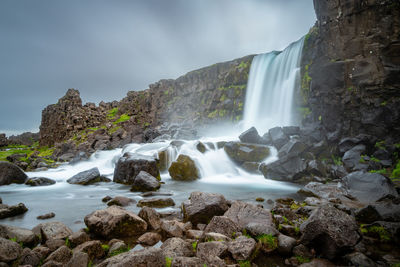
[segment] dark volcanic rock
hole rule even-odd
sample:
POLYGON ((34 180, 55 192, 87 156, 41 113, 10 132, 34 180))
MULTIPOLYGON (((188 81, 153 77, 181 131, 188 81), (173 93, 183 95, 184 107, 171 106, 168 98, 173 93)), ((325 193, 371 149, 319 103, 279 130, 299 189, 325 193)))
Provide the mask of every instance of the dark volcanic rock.
POLYGON ((0 237, 0 262, 7 262, 11 263, 11 262, 19 257, 22 252, 22 250, 21 246, 17 243, 4 238, 0 237))
POLYGON ((273 219, 270 211, 251 204, 239 201, 235 201, 229 209, 225 212, 224 216, 229 218, 237 224, 243 229, 245 229, 249 223, 258 224, 267 226, 274 227, 273 219))
POLYGON ((131 189, 131 191, 135 191, 133 192, 139 191, 141 192, 154 191, 158 190, 160 187, 160 182, 154 177, 148 173, 144 171, 141 171, 134 179, 131 189))
POLYGON ((170 206, 175 206, 175 203, 172 198, 153 198, 149 199, 145 199, 139 200, 138 204, 136 205, 139 207, 143 207, 145 206, 155 208, 162 208, 170 206))
POLYGON ((15 165, 11 163, 7 162, 0 162, 0 186, 3 185, 7 185, 12 183, 16 183, 21 184, 25 182, 27 178, 27 176, 23 171, 22 169, 15 165))
POLYGON ((195 164, 195 163, 189 156, 185 155, 179 155, 178 159, 174 162, 173 162, 168 170, 170 174, 172 179, 182 181, 190 181, 195 180, 199 178, 199 172, 195 164))
POLYGON ((361 156, 362 154, 366 152, 366 147, 363 145, 357 145, 345 153, 342 159, 344 167, 345 167, 348 172, 360 170, 367 170, 368 166, 368 164, 363 163, 361 156))
POLYGON ((266 158, 270 155, 270 151, 268 146, 264 145, 252 144, 237 142, 227 142, 224 147, 224 149, 228 156, 234 161, 240 164, 244 162, 260 162, 266 158))
POLYGON ((241 142, 246 143, 261 144, 265 143, 265 142, 259 134, 255 127, 252 127, 241 134, 240 133, 239 139, 241 142))
POLYGON ((285 156, 272 163, 266 164, 262 163, 259 168, 260 170, 266 178, 274 180, 289 181, 293 182, 303 177, 306 172, 307 168, 306 161, 299 157, 291 157, 285 156))
POLYGON ((271 128, 268 132, 269 135, 273 145, 274 145, 278 150, 286 144, 289 140, 288 136, 285 134, 281 127, 274 127, 276 128, 271 128))
POLYGON ((56 183, 57 182, 53 180, 48 178, 42 177, 36 177, 32 178, 29 178, 25 183, 26 185, 35 186, 43 186, 52 185, 56 183))
POLYGON ((24 204, 23 203, 19 203, 19 204, 13 206, 3 205, 5 204, 0 204, 0 219, 2 219, 19 215, 24 213, 28 211, 28 210, 24 204))
POLYGON ((75 175, 66 181, 71 184, 73 184, 88 185, 100 182, 108 182, 111 180, 107 178, 102 176, 101 176, 99 171, 97 167, 96 167, 89 170, 81 172, 75 175))
POLYGON ((157 166, 157 162, 155 158, 138 154, 130 153, 125 153, 118 161, 116 167, 114 171, 114 176, 113 181, 119 183, 128 184, 132 184, 137 175, 142 171, 144 171, 157 178, 159 178, 160 174, 157 166))
POLYGON ((117 206, 121 206, 123 207, 131 205, 137 202, 135 201, 137 200, 122 196, 117 196, 113 198, 108 202, 107 203, 108 206, 116 205, 117 206))

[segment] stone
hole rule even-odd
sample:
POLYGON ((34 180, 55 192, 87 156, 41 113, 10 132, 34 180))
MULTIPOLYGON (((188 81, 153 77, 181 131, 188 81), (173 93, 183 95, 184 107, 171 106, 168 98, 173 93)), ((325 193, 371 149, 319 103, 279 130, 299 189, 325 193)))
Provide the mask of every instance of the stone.
POLYGON ((286 144, 289 140, 288 136, 286 135, 281 127, 274 127, 276 128, 271 128, 268 132, 268 134, 272 142, 272 143, 278 150, 286 144))
POLYGON ((270 155, 270 151, 268 146, 264 145, 252 144, 237 142, 227 142, 224 147, 224 149, 228 156, 235 162, 239 164, 246 162, 260 162, 266 158, 270 155))
POLYGON ((124 207, 131 205, 136 203, 136 200, 127 197, 121 196, 117 196, 113 198, 108 202, 107 203, 108 206, 112 206, 114 205, 124 207))
POLYGON ((152 198, 148 199, 144 199, 140 200, 139 201, 137 205, 139 207, 144 207, 161 208, 172 206, 175 206, 175 203, 172 198, 152 198))
POLYGON ((297 266, 302 267, 334 267, 337 265, 335 265, 329 261, 325 259, 322 259, 316 258, 307 263, 304 263, 297 266))
POLYGON ((35 246, 38 242, 39 241, 36 235, 30 230, 13 226, 3 225, 5 224, 0 224, 0 237, 7 239, 15 239, 17 243, 21 243, 25 246, 35 246))
POLYGON ((71 246, 75 247, 90 240, 90 238, 88 234, 85 231, 81 230, 82 231, 75 232, 68 237, 69 243, 70 241, 71 246))
POLYGON ((194 256, 193 248, 191 243, 180 238, 175 237, 167 239, 161 246, 161 250, 162 249, 165 256, 170 258, 181 257, 189 257, 194 256))
POLYGON ((141 266, 164 267, 165 265, 165 257, 163 252, 161 248, 155 248, 151 247, 140 250, 134 251, 129 251, 107 259, 96 266, 101 267, 118 267, 133 266, 137 267, 141 266))
POLYGON ((149 207, 143 207, 139 212, 138 216, 147 222, 149 229, 158 230, 161 228, 161 223, 160 214, 158 213, 153 209, 149 207))
POLYGON ((232 241, 228 243, 228 249, 234 259, 239 261, 240 260, 248 260, 256 249, 256 242, 254 239, 246 237, 247 236, 239 236, 239 237, 232 241))
POLYGON ((211 241, 219 241, 230 242, 232 239, 229 237, 225 235, 218 233, 212 232, 211 232, 204 233, 203 238, 203 239, 208 242, 211 241))
POLYGON ((33 178, 29 178, 25 183, 26 185, 35 186, 45 186, 52 185, 56 183, 56 181, 45 177, 37 177, 33 178))
POLYGON ((136 192, 141 191, 139 192, 155 191, 159 189, 160 187, 160 182, 154 177, 148 173, 144 171, 140 171, 138 175, 134 178, 133 183, 131 189, 131 191, 136 192))
POLYGON ((210 260, 210 257, 216 257, 221 258, 227 255, 228 253, 228 246, 226 242, 216 241, 212 241, 210 242, 200 243, 197 245, 197 249, 196 256, 201 259, 204 260, 210 260))
POLYGON ((296 239, 293 238, 282 234, 279 234, 278 237, 278 247, 277 249, 280 254, 286 255, 290 255, 292 252, 293 247, 295 246, 297 242, 296 239))
POLYGON ((0 161, 0 186, 3 185, 8 185, 13 183, 22 184, 26 182, 27 176, 22 169, 12 163, 0 161))
POLYGON ((99 171, 97 167, 81 172, 68 179, 67 182, 71 184, 88 185, 100 182, 108 182, 111 180, 107 178, 102 176, 101 176, 99 171))
POLYGON ((268 164, 262 163, 259 168, 265 178, 274 180, 283 181, 295 182, 295 181, 300 179, 306 174, 307 166, 306 161, 299 157, 295 157, 283 156, 283 157, 278 159, 278 160, 268 164))
POLYGON ((310 182, 302 189, 298 192, 302 194, 313 197, 317 196, 319 198, 326 199, 339 198, 339 199, 347 195, 346 191, 343 187, 339 187, 337 183, 327 183, 325 184, 317 182, 310 182))
POLYGON ((161 240, 161 235, 157 233, 149 232, 146 233, 142 235, 138 238, 138 243, 142 245, 151 246, 155 245, 157 243, 161 240))
POLYGON ((21 246, 17 243, 13 241, 0 237, 0 262, 3 262, 10 263, 15 260, 21 255, 22 251, 22 250, 21 246))
POLYGON ((112 197, 110 196, 105 196, 102 200, 102 202, 106 203, 112 199, 112 197))
POLYGON ((32 251, 39 256, 40 259, 44 259, 48 257, 47 256, 51 253, 51 250, 49 248, 42 245, 40 246, 34 247, 32 251))
POLYGON ((176 257, 172 259, 171 267, 204 267, 203 261, 200 259, 196 257, 176 257))
POLYGON ((51 251, 52 252, 65 245, 66 245, 66 241, 62 239, 49 239, 47 240, 46 240, 45 244, 51 251))
POLYGON ((118 241, 113 243, 112 244, 110 240, 109 244, 110 248, 109 246, 108 255, 109 257, 115 253, 118 252, 124 251, 128 251, 129 250, 127 245, 122 241, 118 241))
POLYGON ((316 251, 326 258, 332 259, 342 252, 355 246, 358 242, 360 238, 358 231, 358 226, 354 218, 342 211, 328 205, 323 205, 325 206, 318 207, 304 223, 299 227, 302 234, 301 241, 304 244, 314 247, 316 251))
POLYGON ((45 241, 49 239, 65 239, 70 235, 73 233, 71 229, 62 223, 60 222, 47 222, 40 225, 42 240, 45 241))
POLYGON ((367 170, 368 166, 368 164, 362 162, 362 160, 361 155, 365 153, 366 149, 365 145, 360 144, 354 147, 345 153, 342 159, 343 164, 345 168, 348 172, 363 170, 367 170))
POLYGON ((270 211, 256 206, 249 203, 239 201, 235 201, 231 206, 223 215, 229 218, 241 227, 241 229, 245 229, 249 223, 257 223, 268 226, 274 227, 273 219, 270 211))
POLYGON ((189 156, 180 154, 182 155, 179 155, 176 161, 172 162, 172 163, 168 170, 170 175, 173 180, 184 181, 192 181, 197 179, 200 178, 199 172, 195 164, 195 163, 189 156))
POLYGON ((66 267, 87 267, 89 262, 89 258, 88 254, 81 252, 74 252, 73 256, 72 257, 68 263, 67 262, 66 267))
POLYGON ((284 126, 286 127, 282 127, 282 131, 283 131, 285 135, 290 136, 296 135, 300 135, 300 127, 296 126, 284 126))
POLYGON ((377 173, 366 173, 359 171, 348 174, 348 175, 342 179, 343 188, 352 196, 358 200, 363 203, 369 203, 377 201, 382 198, 390 196, 397 197, 398 194, 392 182, 384 176, 377 173))
POLYGON ((40 259, 36 253, 34 252, 29 248, 24 248, 22 252, 19 260, 19 264, 20 266, 23 265, 38 266, 40 262, 40 259))
POLYGON ((239 140, 244 143, 262 144, 265 142, 259 134, 255 127, 252 127, 241 134, 240 133, 239 140))
POLYGON ((252 236, 255 237, 263 235, 268 235, 275 236, 279 233, 274 226, 270 225, 263 222, 257 221, 259 222, 252 222, 248 223, 245 227, 247 233, 252 236))
POLYGON ((199 152, 204 153, 205 153, 207 149, 206 147, 202 142, 198 141, 196 145, 196 148, 199 152))
POLYGON ((86 253, 89 257, 90 260, 98 259, 102 258, 105 254, 104 250, 103 250, 101 242, 97 240, 93 240, 95 241, 88 241, 79 245, 75 248, 74 247, 73 252, 74 254, 80 252, 86 253))
POLYGON ((189 239, 200 240, 203 236, 204 232, 200 230, 188 230, 186 233, 186 237, 189 239))
POLYGON ((90 232, 107 239, 118 237, 127 237, 136 236, 140 235, 146 231, 147 227, 147 223, 142 219, 132 212, 124 210, 123 208, 116 206, 111 206, 106 209, 102 210, 98 210, 84 217, 84 221, 90 232))
POLYGON ((48 219, 55 217, 55 213, 51 212, 52 213, 49 213, 37 216, 38 221, 39 220, 43 220, 48 219))
POLYGON ((241 230, 240 226, 235 223, 234 221, 229 218, 225 216, 214 216, 211 220, 209 224, 207 226, 204 231, 205 233, 212 232, 219 233, 229 237, 233 236, 236 232, 241 232, 241 230))
POLYGON ((190 221, 194 225, 201 223, 207 224, 214 216, 220 216, 224 214, 229 208, 228 203, 223 195, 219 194, 198 192, 192 192, 190 196, 188 201, 184 201, 182 204, 182 210, 184 217, 184 221, 190 221))
POLYGON ((24 213, 28 211, 28 210, 24 204, 23 203, 19 203, 19 204, 11 206, 6 205, 2 204, 0 206, 0 219, 8 218, 9 217, 13 217, 24 213))
POLYGON ((353 253, 345 255, 343 258, 347 261, 349 265, 354 266, 372 267, 376 267, 377 265, 369 258, 363 254, 359 252, 353 252, 353 253))
POLYGON ((42 265, 40 266, 45 267, 62 267, 65 265, 63 264, 52 260, 50 261, 49 261, 45 263, 42 265))
POLYGON ((72 257, 72 252, 69 248, 65 246, 62 246, 53 252, 46 258, 45 263, 52 261, 56 261, 54 262, 65 264, 69 262, 69 261, 72 257))
POLYGON ((291 140, 286 143, 286 144, 282 146, 278 152, 278 156, 281 157, 286 156, 293 157, 298 156, 302 153, 307 149, 307 145, 300 141, 296 139, 291 139, 291 140))
POLYGON ((184 233, 187 229, 185 224, 181 222, 179 222, 175 220, 163 220, 161 224, 161 230, 165 232, 167 236, 174 237, 183 237, 184 233))
POLYGON ((136 177, 141 171, 145 171, 154 177, 159 178, 160 177, 160 173, 157 166, 157 160, 153 157, 146 156, 138 154, 128 152, 123 155, 118 161, 115 168, 113 182, 131 185, 136 177))

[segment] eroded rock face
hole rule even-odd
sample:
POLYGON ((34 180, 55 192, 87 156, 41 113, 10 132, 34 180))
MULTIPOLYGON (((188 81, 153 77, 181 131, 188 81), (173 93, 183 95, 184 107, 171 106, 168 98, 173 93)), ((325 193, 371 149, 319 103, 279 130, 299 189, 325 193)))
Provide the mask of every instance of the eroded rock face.
POLYGON ((324 205, 316 209, 307 220, 299 227, 302 234, 301 242, 312 247, 325 258, 332 259, 341 253, 355 246, 360 239, 360 235, 358 231, 358 226, 354 218, 342 211, 328 205, 324 205))
POLYGON ((12 163, 0 161, 0 186, 3 185, 8 185, 12 183, 22 184, 26 182, 27 176, 23 171, 22 169, 12 163))
POLYGON ((120 207, 116 206, 111 206, 106 209, 102 210, 98 210, 86 216, 84 220, 87 226, 91 232, 97 235, 108 239, 116 237, 122 237, 137 236, 145 232, 147 228, 147 223, 142 219, 135 214, 120 207))
POLYGON ((134 180, 138 174, 142 171, 144 171, 155 177, 159 177, 160 173, 157 166, 157 162, 155 158, 137 154, 131 153, 125 153, 118 161, 114 171, 114 176, 113 181, 118 183, 129 184, 133 184, 134 180))
POLYGON ((176 161, 172 163, 168 170, 170 174, 172 179, 180 181, 190 181, 195 180, 199 178, 199 172, 195 164, 195 163, 189 156, 185 155, 179 155, 179 156, 176 161))

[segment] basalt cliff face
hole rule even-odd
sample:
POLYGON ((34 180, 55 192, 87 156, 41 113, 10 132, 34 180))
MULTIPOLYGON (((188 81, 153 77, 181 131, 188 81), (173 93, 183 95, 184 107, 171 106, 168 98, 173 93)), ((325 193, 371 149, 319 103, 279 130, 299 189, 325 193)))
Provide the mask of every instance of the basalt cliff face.
POLYGON ((304 125, 313 125, 320 129, 332 142, 337 142, 342 136, 355 136, 361 133, 373 135, 382 140, 389 138, 399 139, 400 121, 400 2, 396 0, 345 0, 313 0, 318 20, 316 24, 306 37, 302 60, 302 83, 301 96, 303 107, 304 125))

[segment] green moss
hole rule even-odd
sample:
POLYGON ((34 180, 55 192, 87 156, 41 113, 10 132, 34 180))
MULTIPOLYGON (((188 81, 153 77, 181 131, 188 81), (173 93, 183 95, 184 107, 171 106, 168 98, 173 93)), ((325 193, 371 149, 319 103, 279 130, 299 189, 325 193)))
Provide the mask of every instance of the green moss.
POLYGON ((251 267, 251 262, 247 260, 245 261, 241 260, 243 261, 238 261, 239 266, 242 267, 251 267))
POLYGON ((400 161, 398 161, 396 165, 392 171, 391 176, 389 176, 393 179, 400 179, 400 161))
POLYGON ((87 267, 92 267, 93 265, 93 263, 91 259, 88 263, 87 267))
POLYGON ((118 108, 114 108, 110 110, 109 110, 107 114, 107 118, 110 119, 114 119, 116 115, 118 112, 118 108))
POLYGON ((382 106, 386 106, 387 105, 387 101, 385 101, 380 104, 382 106))
POLYGON ((220 102, 224 102, 226 99, 226 95, 224 94, 222 94, 220 98, 220 102))
POLYGON ((165 266, 167 267, 171 267, 173 258, 167 257, 165 259, 165 266))
POLYGON ((110 247, 108 246, 110 245, 103 244, 101 245, 103 250, 106 252, 108 251, 110 247))
POLYGON ((384 140, 376 142, 375 147, 379 149, 386 149, 386 145, 385 147, 386 142, 387 141, 384 140))
POLYGON ((302 115, 302 117, 305 119, 310 113, 311 115, 311 109, 307 107, 301 107, 300 106, 299 111, 302 115))
POLYGON ((350 92, 353 91, 353 87, 349 87, 346 89, 350 92))
POLYGON ((71 246, 70 242, 68 238, 68 236, 65 241, 65 247, 66 245, 69 249, 71 246))
POLYGON ((385 229, 384 227, 380 226, 368 226, 364 224, 361 224, 360 229, 361 233, 365 234, 366 235, 371 234, 374 236, 378 237, 380 240, 381 241, 387 242, 391 240, 391 238, 389 234, 385 229))
POLYGON ((196 241, 194 242, 192 242, 192 246, 193 252, 196 252, 197 248, 197 246, 198 242, 196 241))
POLYGON ((111 128, 108 130, 109 134, 112 134, 118 130, 121 129, 121 126, 116 126, 112 128, 111 128))
POLYGON ((112 251, 109 255, 109 257, 112 257, 128 251, 131 249, 128 247, 123 248, 125 247, 118 249, 119 250, 112 251))
POLYGON ((380 162, 381 161, 377 158, 372 156, 370 159, 370 161, 376 162, 380 162))
POLYGON ((344 165, 343 164, 342 159, 341 157, 337 157, 333 155, 332 154, 332 159, 335 165, 340 166, 344 165))
POLYGON ((53 148, 48 148, 46 145, 45 147, 41 147, 36 150, 40 152, 39 153, 38 156, 41 157, 47 157, 52 155, 53 154, 55 149, 53 148))
POLYGON ((130 117, 128 114, 123 114, 119 117, 120 118, 113 123, 116 124, 127 121, 131 118, 130 117))
POLYGON ((221 118, 226 116, 227 112, 227 110, 223 109, 218 111, 219 117, 221 117, 221 118))
POLYGON ((304 105, 308 103, 309 92, 310 90, 310 86, 312 79, 309 74, 309 69, 312 64, 312 62, 308 63, 310 64, 305 65, 304 69, 304 73, 301 82, 301 93, 304 105))
POLYGON ((243 61, 236 67, 240 69, 245 69, 249 67, 249 63, 250 62, 246 61, 247 62, 243 61))
POLYGON ((384 175, 387 175, 388 172, 387 169, 382 169, 378 170, 370 170, 369 173, 376 173, 384 175))
POLYGON ((277 238, 269 234, 264 234, 256 237, 256 239, 260 244, 265 245, 271 250, 275 250, 278 246, 278 242, 277 238))
POLYGON ((290 207, 292 210, 297 210, 298 208, 306 206, 306 202, 305 204, 304 202, 299 204, 295 202, 293 202, 290 207))
POLYGON ((311 260, 309 258, 302 256, 296 256, 297 261, 301 264, 310 262, 311 260))
POLYGON ((213 112, 209 113, 207 117, 211 119, 216 117, 218 113, 218 110, 214 110, 213 112))

